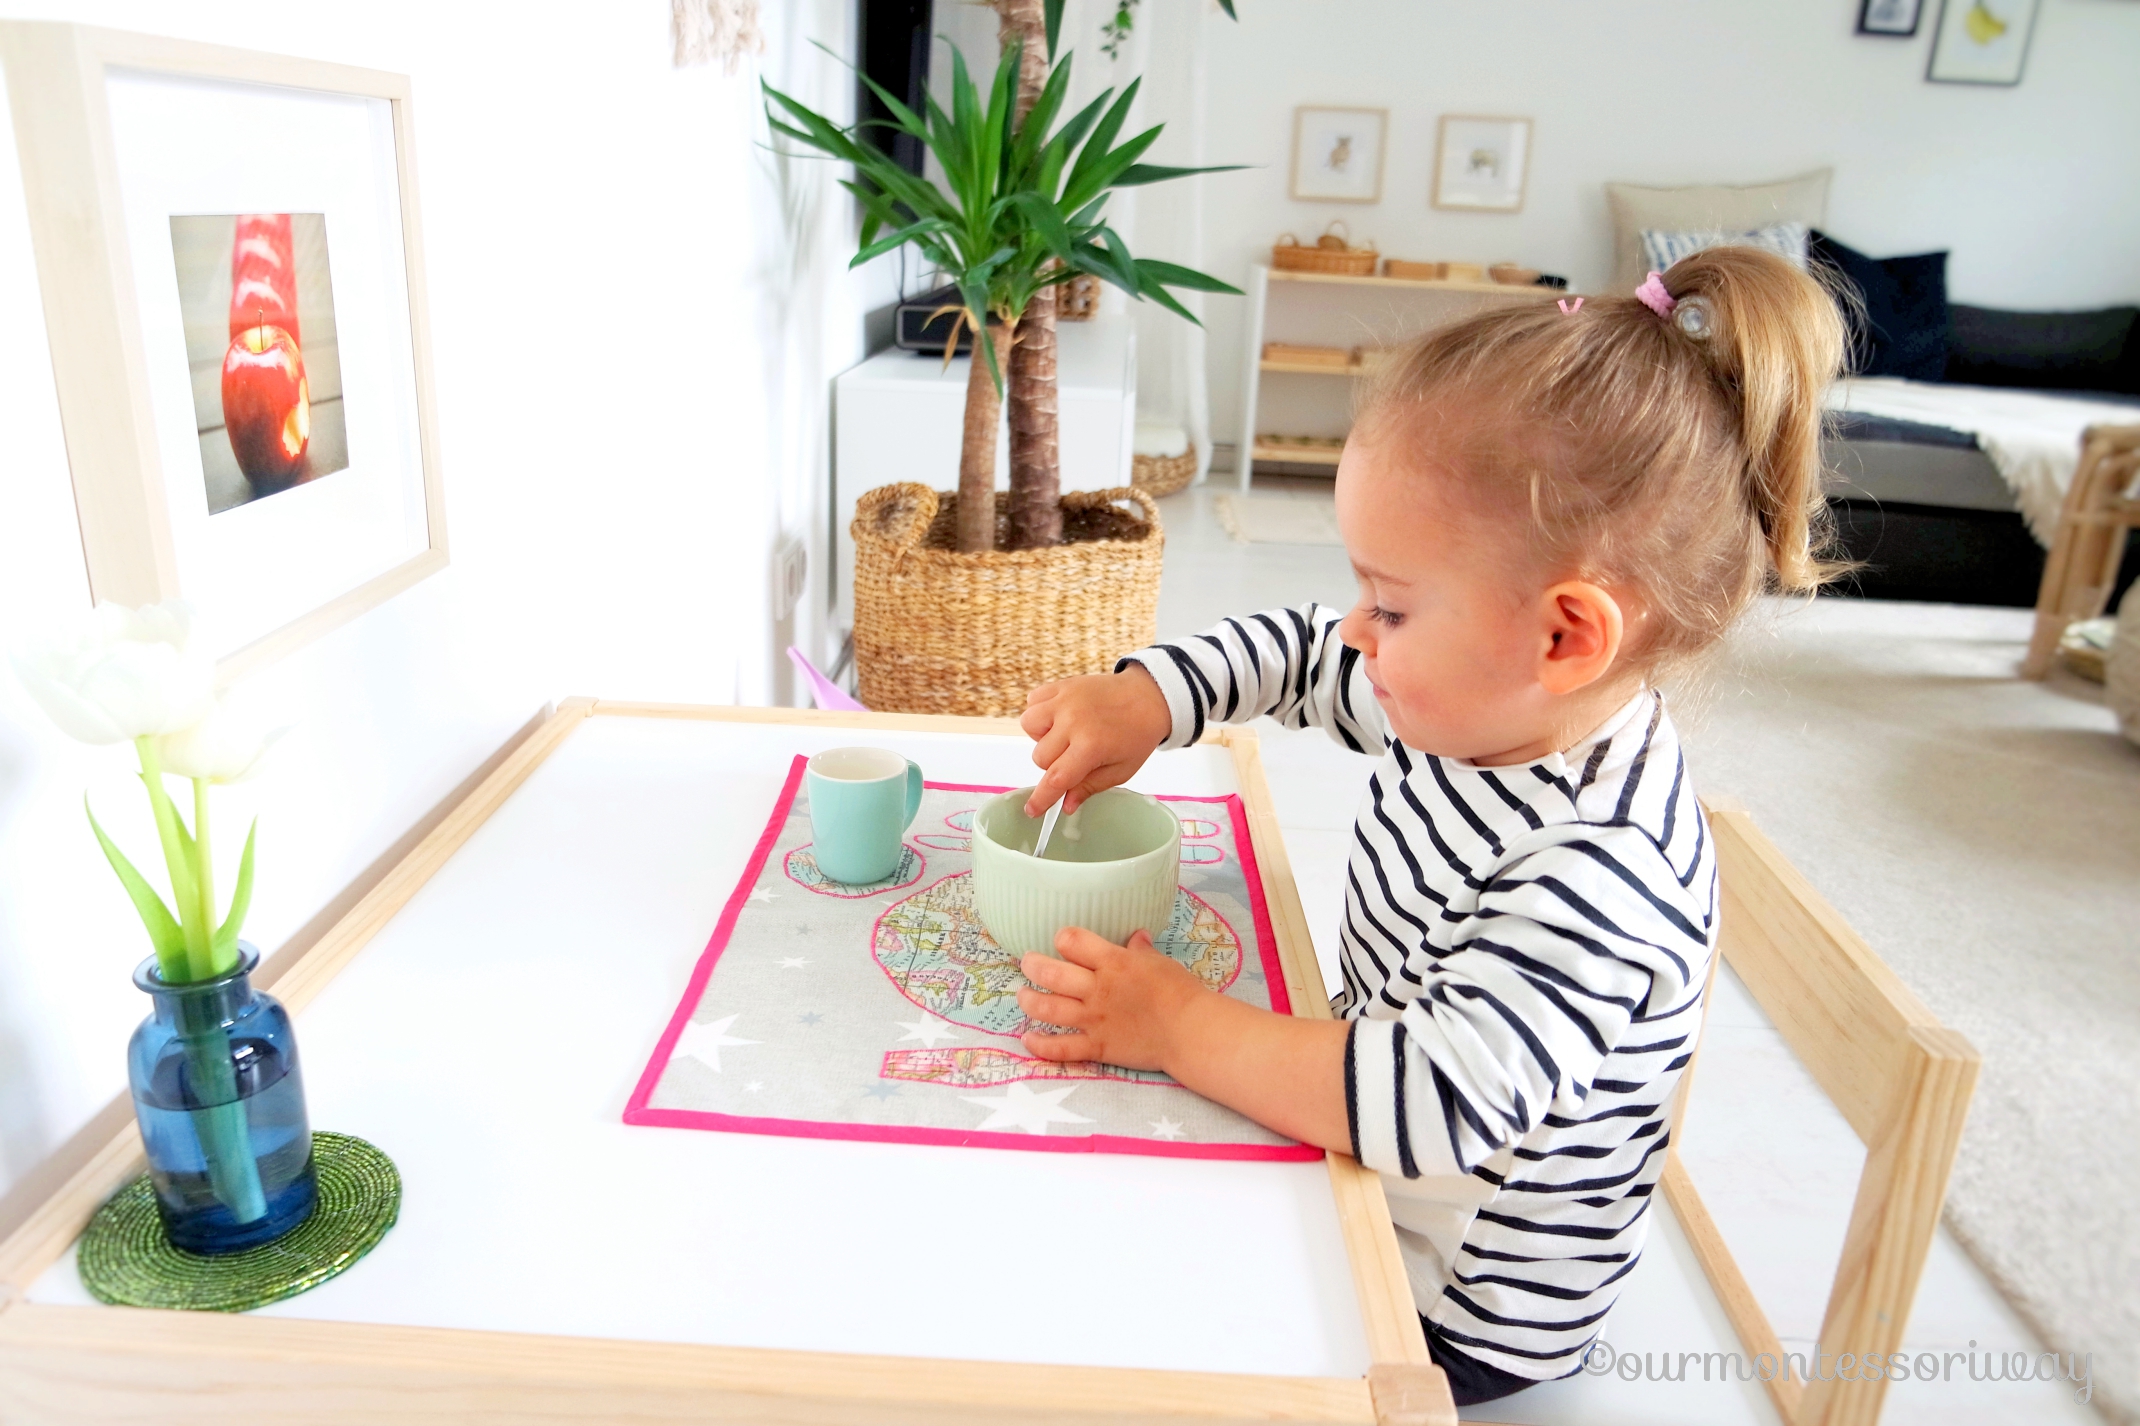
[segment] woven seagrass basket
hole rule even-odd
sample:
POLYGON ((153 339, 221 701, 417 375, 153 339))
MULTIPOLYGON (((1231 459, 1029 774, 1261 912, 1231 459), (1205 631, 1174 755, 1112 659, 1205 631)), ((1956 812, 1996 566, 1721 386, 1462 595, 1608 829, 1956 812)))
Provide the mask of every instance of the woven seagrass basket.
POLYGON ((1198 458, 1197 448, 1192 443, 1181 455, 1172 457, 1135 455, 1132 462, 1132 484, 1153 497, 1165 497, 1177 493, 1188 486, 1195 477, 1198 458))
POLYGON ((1337 220, 1312 244, 1301 244, 1292 233, 1283 234, 1272 250, 1272 266, 1279 270, 1353 276, 1368 276, 1374 273, 1379 255, 1371 241, 1361 247, 1349 247, 1349 230, 1343 220, 1337 220))
POLYGON ((1016 715, 1037 684, 1079 674, 1108 672, 1120 656, 1154 641, 1163 539, 1157 508, 1149 494, 1128 487, 1063 495, 1066 534, 1099 530, 1108 536, 1038 549, 962 553, 953 548, 957 495, 903 482, 863 493, 852 528, 856 549, 854 642, 860 699, 873 710, 987 716, 1016 715), (1121 510, 1118 503, 1134 504, 1140 516, 1121 510))

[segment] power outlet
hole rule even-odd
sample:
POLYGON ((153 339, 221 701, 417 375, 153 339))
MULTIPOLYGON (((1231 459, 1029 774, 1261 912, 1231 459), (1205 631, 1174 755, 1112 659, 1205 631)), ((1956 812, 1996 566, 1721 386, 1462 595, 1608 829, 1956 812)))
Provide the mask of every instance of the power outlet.
POLYGON ((801 540, 791 538, 783 541, 776 549, 770 567, 771 598, 775 621, 790 619, 805 593, 808 570, 807 548, 801 540))

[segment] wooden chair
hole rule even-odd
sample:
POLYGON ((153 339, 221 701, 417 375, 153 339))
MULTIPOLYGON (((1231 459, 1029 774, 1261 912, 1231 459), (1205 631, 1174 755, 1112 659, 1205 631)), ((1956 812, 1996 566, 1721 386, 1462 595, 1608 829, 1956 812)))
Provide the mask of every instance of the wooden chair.
POLYGON ((2140 473, 2140 426, 2092 427, 2083 433, 2080 463, 2065 498, 2039 592, 2034 629, 2021 672, 2026 679, 2044 678, 2067 626, 2103 613, 2125 550, 2127 531, 2140 524, 2140 501, 2127 497, 2140 473))
MULTIPOLYGON (((1819 1337, 1823 1352, 1886 1355, 1900 1348, 1921 1272, 1931 1247, 1980 1060, 1966 1038, 1944 1027, 1765 836, 1743 808, 1719 802, 1707 805, 1719 861, 1722 907, 1720 950, 1790 1046, 1865 1144, 1866 1157, 1819 1337)), ((1663 1173, 1663 1190, 1749 1358, 1784 1359, 1778 1337, 1674 1150, 1663 1173)), ((1886 1381, 1782 1381, 1765 1384, 1785 1426, 1872 1426, 1880 1416, 1886 1381)), ((1696 1065, 1688 1065, 1671 1126, 1675 1142, 1696 1065)))

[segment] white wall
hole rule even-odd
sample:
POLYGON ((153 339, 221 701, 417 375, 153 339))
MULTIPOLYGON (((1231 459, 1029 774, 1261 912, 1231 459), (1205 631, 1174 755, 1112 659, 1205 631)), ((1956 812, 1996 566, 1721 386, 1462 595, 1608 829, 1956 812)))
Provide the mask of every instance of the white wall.
MULTIPOLYGON (((782 533, 821 545, 828 377, 860 355, 860 314, 882 279, 841 276, 854 227, 825 165, 797 172, 761 149, 755 70, 671 69, 666 3, 483 5, 384 0, 77 0, 23 16, 81 21, 385 69, 412 76, 452 567, 260 675, 255 684, 297 725, 259 781, 231 789, 218 813, 227 869, 252 812, 261 814, 258 889, 247 937, 271 952, 547 701, 576 693, 705 701, 767 701, 786 692, 779 644, 819 636, 808 620, 775 630, 766 613, 766 560, 782 533)), ((0 1190, 123 1088, 125 1039, 147 1005, 128 980, 147 943, 89 836, 80 807, 86 787, 119 841, 153 864, 153 836, 122 751, 68 743, 0 670, 0 1190)), ((87 593, 12 134, 0 138, 0 652, 87 606, 87 593)), ((849 0, 768 0, 768 72, 782 85, 845 114, 853 81, 805 39, 851 48, 849 0)))
MULTIPOLYGON (((1282 231, 1308 237, 1336 216, 1391 255, 1490 262, 1507 258, 1570 276, 1579 290, 1607 279, 1612 245, 1601 185, 1619 179, 1662 185, 1762 181, 1833 165, 1828 231, 1875 256, 1950 248, 1950 291, 1957 301, 2040 309, 2140 299, 2140 6, 2125 0, 2043 0, 2023 82, 2015 89, 1926 84, 1922 76, 1939 0, 1927 0, 1919 36, 1907 41, 1853 37, 1856 0, 1242 0, 1238 26, 1214 14, 1205 20, 1210 47, 1207 161, 1264 164, 1258 171, 1206 179, 1205 254, 1212 272, 1236 281, 1282 231), (1427 203, 1438 115, 1449 113, 1531 116, 1535 147, 1525 210, 1512 216, 1438 212, 1427 203), (1377 206, 1297 203, 1286 197, 1293 107, 1305 103, 1388 107, 1391 127, 1383 199, 1377 206)), ((1239 300, 1210 301, 1214 429, 1238 429, 1239 300)))

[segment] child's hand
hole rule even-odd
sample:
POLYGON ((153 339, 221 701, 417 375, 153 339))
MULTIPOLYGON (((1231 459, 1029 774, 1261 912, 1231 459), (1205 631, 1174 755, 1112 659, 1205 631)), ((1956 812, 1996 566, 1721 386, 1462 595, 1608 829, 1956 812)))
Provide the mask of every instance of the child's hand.
POLYGON ((1092 794, 1125 783, 1172 732, 1172 715, 1158 686, 1141 666, 1134 665, 1118 674, 1081 676, 1045 684, 1031 691, 1020 726, 1037 743, 1032 760, 1045 771, 1025 809, 1028 816, 1037 817, 1061 797, 1065 814, 1073 813, 1092 794))
POLYGON ((1032 1018, 1063 1028, 1067 1033, 1028 1032, 1022 1042, 1037 1057, 1057 1061, 1097 1060, 1132 1069, 1168 1069, 1180 1040, 1184 1020, 1201 998, 1214 995, 1184 966, 1157 951, 1145 931, 1134 932, 1127 946, 1113 945, 1087 929, 1065 928, 1055 938, 1060 959, 1036 953, 1023 956, 1020 968, 1038 989, 1019 990, 1018 1005, 1032 1018))

